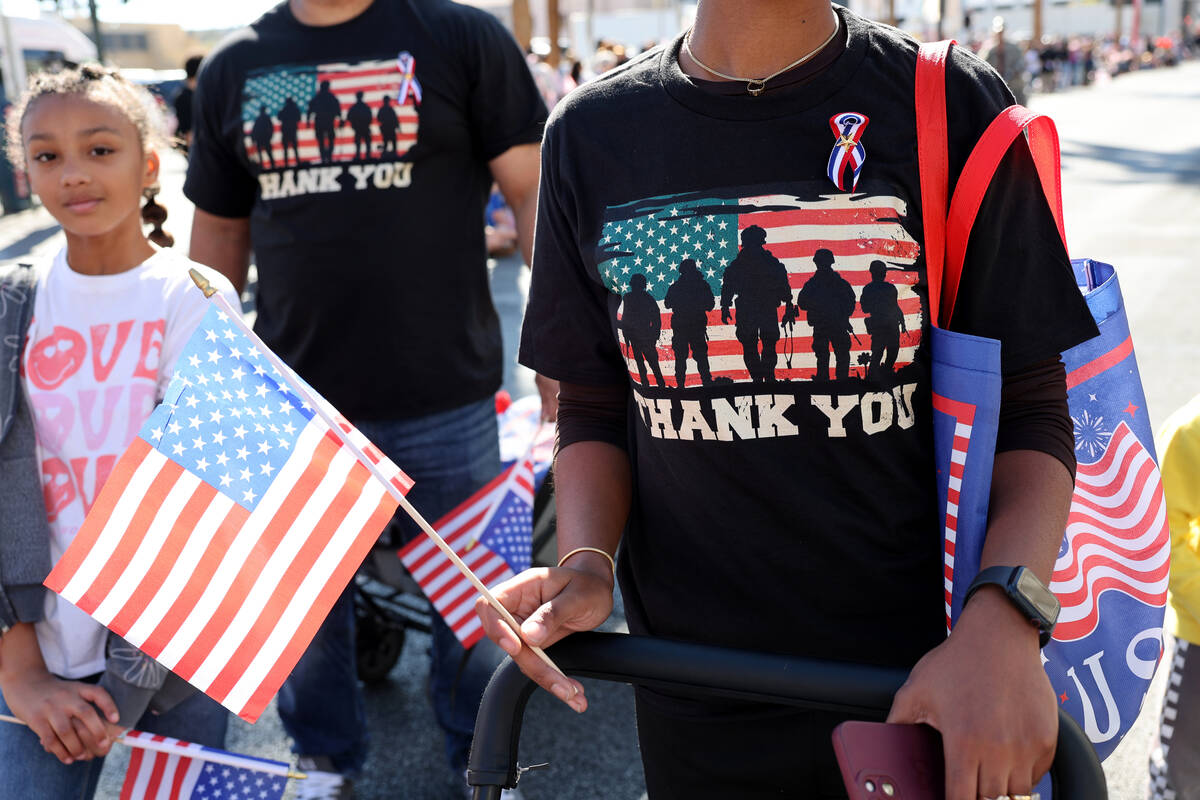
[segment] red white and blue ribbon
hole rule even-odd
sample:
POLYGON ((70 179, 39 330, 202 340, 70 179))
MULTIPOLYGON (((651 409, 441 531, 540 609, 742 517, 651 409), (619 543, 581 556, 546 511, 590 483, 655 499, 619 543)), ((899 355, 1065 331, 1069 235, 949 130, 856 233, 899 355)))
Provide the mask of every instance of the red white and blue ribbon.
POLYGON ((404 105, 411 94, 415 106, 419 106, 422 98, 421 87, 415 76, 415 59, 408 51, 402 51, 397 58, 397 64, 402 76, 397 101, 397 105, 404 105))
POLYGON ((828 162, 827 175, 840 190, 854 192, 866 157, 865 150, 860 141, 869 120, 866 115, 854 112, 844 112, 833 116, 830 120, 830 125, 837 138, 828 162))

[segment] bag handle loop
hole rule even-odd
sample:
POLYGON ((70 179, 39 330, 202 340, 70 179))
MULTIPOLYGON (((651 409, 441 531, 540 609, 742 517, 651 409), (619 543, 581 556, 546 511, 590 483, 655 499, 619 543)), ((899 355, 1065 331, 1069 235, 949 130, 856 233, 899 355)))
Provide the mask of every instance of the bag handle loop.
POLYGON ((1063 215, 1060 148, 1056 126, 1051 118, 1018 105, 1009 106, 993 120, 980 138, 967 160, 947 209, 948 177, 948 132, 945 110, 945 69, 952 40, 919 46, 916 91, 918 152, 925 235, 927 278, 930 288, 930 307, 936 325, 947 329, 952 318, 970 233, 986 192, 1002 159, 1018 136, 1024 132, 1045 195, 1065 247, 1066 241, 1063 215), (940 105, 940 115, 930 107, 940 105))
POLYGON ((916 74, 915 106, 919 173, 923 220, 925 255, 930 308, 933 324, 938 324, 943 278, 943 267, 946 249, 946 230, 949 176, 948 157, 948 136, 945 83, 946 65, 953 39, 939 42, 923 44, 919 47, 916 74))

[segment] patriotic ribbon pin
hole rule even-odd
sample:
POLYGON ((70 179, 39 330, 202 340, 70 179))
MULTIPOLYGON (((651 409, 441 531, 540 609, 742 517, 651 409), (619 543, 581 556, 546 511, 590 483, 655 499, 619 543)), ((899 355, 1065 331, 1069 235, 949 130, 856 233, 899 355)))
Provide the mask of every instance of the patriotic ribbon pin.
POLYGON ((397 101, 397 105, 403 105, 411 94, 415 106, 419 106, 422 98, 421 87, 415 76, 415 59, 408 51, 401 51, 397 58, 397 65, 401 75, 401 81, 397 101))
POLYGON ((830 125, 836 138, 827 166, 827 175, 841 191, 855 191, 866 156, 864 148, 860 141, 869 120, 866 115, 854 112, 845 112, 833 116, 830 120, 830 125), (847 188, 847 177, 849 177, 849 188, 847 188))

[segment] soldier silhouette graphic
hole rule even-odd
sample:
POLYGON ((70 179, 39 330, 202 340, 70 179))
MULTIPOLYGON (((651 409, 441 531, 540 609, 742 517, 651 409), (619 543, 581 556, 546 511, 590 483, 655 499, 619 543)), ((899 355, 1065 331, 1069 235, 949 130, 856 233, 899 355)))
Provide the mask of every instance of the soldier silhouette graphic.
POLYGON ((668 289, 664 303, 672 312, 671 322, 672 340, 676 363, 675 370, 676 387, 683 388, 686 382, 687 360, 689 349, 697 365, 697 370, 703 384, 708 385, 712 383, 708 358, 707 335, 707 312, 715 308, 715 298, 709 284, 701 275, 695 261, 689 258, 682 261, 678 267, 679 277, 668 289))
POLYGON ((268 160, 271 169, 275 168, 271 144, 274 132, 274 127, 272 119, 265 105, 260 105, 260 111, 255 119, 251 132, 251 137, 257 150, 260 167, 266 169, 268 160))
POLYGON ((299 166, 301 163, 298 148, 298 129, 302 114, 293 97, 288 96, 278 115, 281 132, 283 155, 283 166, 287 166, 289 147, 292 151, 294 156, 294 165, 299 166))
POLYGON ((390 96, 385 95, 382 99, 382 104, 376 116, 382 138, 381 149, 384 154, 390 151, 393 155, 397 153, 397 141, 396 134, 399 127, 399 121, 395 110, 390 104, 390 96))
POLYGON ((355 160, 361 159, 363 155, 370 156, 371 150, 371 133, 370 128, 373 115, 368 105, 363 100, 364 92, 358 91, 356 95, 356 101, 348 110, 346 114, 346 120, 353 130, 355 142, 355 160))
POLYGON ((336 135, 335 126, 342 123, 340 102, 330 89, 330 81, 321 81, 319 90, 308 103, 307 115, 313 127, 318 146, 321 162, 327 163, 332 161, 336 135))
POLYGON ((731 306, 735 308, 735 334, 742 346, 744 361, 752 381, 759 382, 773 381, 777 358, 776 346, 780 336, 778 308, 785 305, 785 319, 794 318, 795 312, 786 268, 765 246, 766 232, 761 226, 751 225, 741 233, 741 250, 724 272, 721 296, 721 318, 723 323, 729 323, 731 306))
POLYGON ((646 367, 647 362, 660 387, 665 385, 657 355, 657 343, 661 330, 661 315, 657 303, 646 289, 647 282, 645 275, 637 273, 630 280, 631 290, 623 296, 623 308, 620 326, 638 368, 642 386, 648 386, 646 367))
POLYGON ((862 288, 860 306, 867 317, 865 323, 871 342, 871 355, 867 373, 868 377, 877 377, 880 369, 886 374, 893 373, 898 354, 900 333, 905 330, 904 318, 899 306, 897 288, 885 280, 887 268, 883 261, 873 260, 869 268, 873 280, 862 288))
POLYGON ((857 302, 851 284, 833 270, 834 256, 829 249, 821 248, 814 253, 813 260, 817 270, 801 289, 797 298, 797 305, 807 312, 808 323, 812 329, 812 347, 817 361, 816 380, 829 381, 829 356, 831 350, 836 358, 836 376, 840 381, 849 377, 850 359, 850 317, 857 302))

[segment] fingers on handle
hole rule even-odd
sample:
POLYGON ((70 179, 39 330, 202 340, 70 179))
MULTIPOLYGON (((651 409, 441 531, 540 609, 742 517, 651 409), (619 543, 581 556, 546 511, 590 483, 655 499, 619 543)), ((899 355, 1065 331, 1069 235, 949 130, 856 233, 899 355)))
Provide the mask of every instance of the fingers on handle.
POLYGON ((582 685, 552 669, 537 656, 486 601, 480 598, 476 607, 487 635, 503 649, 529 678, 575 710, 581 713, 587 706, 582 685))

